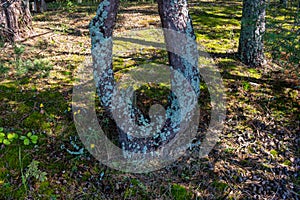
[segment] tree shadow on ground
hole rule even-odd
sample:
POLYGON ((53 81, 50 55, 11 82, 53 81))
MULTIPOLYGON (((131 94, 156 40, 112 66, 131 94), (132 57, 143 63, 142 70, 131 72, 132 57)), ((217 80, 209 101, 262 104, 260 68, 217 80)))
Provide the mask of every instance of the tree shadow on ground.
MULTIPOLYGON (((251 77, 235 75, 229 72, 233 69, 237 67, 234 66, 238 66, 242 63, 238 60, 237 54, 229 54, 229 57, 227 53, 223 54, 217 54, 216 58, 229 58, 234 59, 237 61, 227 60, 222 60, 218 62, 218 66, 223 70, 221 73, 224 79, 229 79, 247 81, 252 82, 258 84, 268 84, 275 91, 279 91, 279 93, 282 92, 282 89, 287 88, 296 89, 299 84, 299 81, 291 79, 284 80, 283 81, 281 77, 275 78, 279 75, 283 73, 280 71, 273 71, 267 75, 264 75, 260 78, 251 77)), ((247 69, 251 70, 252 69, 245 66, 245 69, 247 69)), ((212 56, 214 55, 213 53, 212 56)))

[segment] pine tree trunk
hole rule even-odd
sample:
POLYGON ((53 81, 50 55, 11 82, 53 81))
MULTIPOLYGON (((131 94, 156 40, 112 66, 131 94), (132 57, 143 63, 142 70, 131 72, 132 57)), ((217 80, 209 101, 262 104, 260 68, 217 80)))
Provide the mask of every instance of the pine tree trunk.
MULTIPOLYGON (((114 80, 114 75, 111 62, 112 56, 112 45, 106 42, 111 38, 119 4, 119 0, 105 0, 100 3, 98 8, 96 17, 90 22, 90 29, 94 70, 94 77, 96 84, 98 95, 102 104, 109 116, 113 117, 112 95, 116 84, 114 80)), ((197 58, 197 46, 195 42, 195 36, 190 17, 188 13, 187 0, 179 0, 175 5, 172 1, 158 0, 158 7, 163 27, 184 35, 188 38, 192 38, 193 42, 187 46, 179 46, 181 50, 185 51, 194 58, 189 58, 189 61, 173 53, 168 52, 169 58, 169 63, 172 68, 182 73, 186 80, 188 80, 197 97, 200 92, 199 86, 200 81, 197 58), (191 59, 194 63, 190 63, 191 59)), ((170 94, 169 99, 169 104, 166 113, 167 113, 165 123, 161 129, 156 134, 145 138, 133 137, 123 131, 122 125, 118 126, 119 141, 123 150, 138 153, 145 153, 156 149, 163 144, 168 143, 178 132, 180 128, 181 122, 180 110, 178 100, 174 95, 170 94)), ((132 108, 129 113, 118 113, 118 117, 125 119, 131 118, 136 119, 142 124, 148 124, 150 123, 137 108, 132 108)), ((165 40, 168 46, 172 49, 173 43, 181 43, 175 35, 165 33, 165 40)), ((184 83, 175 83, 179 85, 184 83)), ((117 105, 123 104, 121 102, 117 105)))
POLYGON ((13 42, 21 39, 25 37, 30 33, 31 29, 32 21, 30 12, 26 2, 21 0, 1 0, 0 15, 0 36, 4 39, 13 42))
POLYGON ((47 10, 47 8, 45 0, 34 0, 35 12, 41 13, 47 10))
POLYGON ((251 67, 257 67, 262 66, 265 61, 264 56, 263 47, 264 49, 263 42, 263 37, 265 30, 265 13, 266 5, 265 0, 243 0, 243 11, 241 23, 241 30, 239 42, 239 47, 238 51, 241 61, 247 65, 251 67))
MULTIPOLYGON (((187 0, 177 0, 176 3, 171 0, 157 0, 159 13, 161 20, 163 29, 168 29, 178 33, 185 34, 186 38, 190 38, 196 41, 196 36, 195 36, 191 18, 188 12, 188 7, 187 0)), ((197 95, 199 95, 199 89, 200 79, 199 75, 198 66, 194 66, 194 65, 178 55, 169 51, 168 52, 169 62, 170 66, 174 67, 174 69, 178 70, 186 76, 185 78, 188 80, 193 87, 197 95)), ((180 40, 179 42, 176 34, 173 38, 168 30, 168 34, 165 33, 165 41, 167 45, 167 49, 169 47, 175 46, 174 43, 180 44, 180 40)), ((197 62, 198 61, 197 57, 193 57, 198 55, 196 45, 192 45, 191 47, 181 47, 185 51, 190 51, 191 58, 189 59, 197 62)))
POLYGON ((282 7, 287 8, 287 0, 280 0, 280 3, 282 7))

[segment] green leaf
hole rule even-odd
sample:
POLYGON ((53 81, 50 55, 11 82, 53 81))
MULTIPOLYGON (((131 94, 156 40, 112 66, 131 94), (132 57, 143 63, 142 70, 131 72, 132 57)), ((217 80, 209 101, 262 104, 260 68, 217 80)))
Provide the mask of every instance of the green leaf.
POLYGON ((9 140, 13 140, 15 136, 14 137, 14 133, 9 133, 8 132, 7 137, 9 140))
POLYGON ((30 141, 27 137, 24 141, 24 145, 29 145, 30 143, 30 141))
POLYGON ((3 141, 3 138, 0 138, 0 145, 3 141))
POLYGON ((23 174, 22 176, 22 183, 25 184, 26 184, 26 178, 23 174))
POLYGON ((37 141, 38 140, 38 136, 37 135, 33 135, 29 138, 33 141, 33 140, 37 141))
POLYGON ((14 134, 14 138, 17 139, 19 138, 19 135, 16 133, 12 133, 14 134))
POLYGON ((4 133, 0 133, 0 138, 4 138, 5 136, 5 134, 4 133))
POLYGON ((34 144, 37 144, 37 140, 32 140, 33 145, 34 144))
POLYGON ((24 136, 21 136, 20 139, 22 140, 24 140, 28 137, 24 136))
POLYGON ((39 179, 42 183, 43 182, 48 179, 47 178, 46 176, 48 174, 46 172, 42 172, 39 177, 39 179))
POLYGON ((12 144, 11 143, 8 139, 4 139, 3 142, 3 144, 8 145, 12 144))
POLYGON ((31 137, 32 135, 31 131, 30 133, 29 131, 27 134, 27 137, 31 137))
POLYGON ((0 127, 0 132, 3 132, 4 129, 2 128, 4 127, 0 127))

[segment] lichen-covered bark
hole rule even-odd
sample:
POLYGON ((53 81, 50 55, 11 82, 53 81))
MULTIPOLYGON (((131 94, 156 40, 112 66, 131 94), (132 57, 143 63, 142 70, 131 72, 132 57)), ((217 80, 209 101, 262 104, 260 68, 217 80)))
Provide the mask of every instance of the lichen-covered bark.
POLYGON ((115 85, 113 69, 112 64, 112 44, 107 45, 106 41, 112 38, 113 29, 115 25, 116 18, 119 4, 119 0, 105 0, 100 3, 98 7, 96 16, 92 20, 89 25, 90 29, 91 40, 92 48, 92 52, 94 67, 94 76, 96 84, 97 91, 101 102, 106 111, 111 115, 111 100, 113 92, 115 85), (102 55, 108 59, 98 60, 99 55, 102 55), (103 76, 99 76, 102 72, 106 72, 103 76))
POLYGON ((1 0, 0 13, 0 36, 10 41, 14 41, 19 40, 26 36, 31 30, 31 23, 32 25, 31 15, 28 7, 25 1, 19 0, 1 0))
MULTIPOLYGON (((159 13, 162 23, 162 27, 166 29, 170 29, 175 31, 186 35, 186 37, 196 40, 193 27, 191 18, 188 12, 187 0, 157 0, 159 13)), ((177 43, 176 47, 181 47, 183 52, 186 52, 190 57, 189 61, 174 53, 168 51, 169 60, 169 64, 175 69, 180 71, 190 82, 194 89, 196 94, 199 95, 199 83, 200 85, 199 73, 197 63, 198 59, 194 56, 198 55, 197 51, 197 47, 196 43, 192 43, 192 45, 188 46, 180 46, 180 41, 177 40, 176 35, 172 36, 172 34, 165 34, 165 39, 167 46, 174 46, 174 43, 177 43)))
POLYGON ((263 37, 265 30, 265 16, 266 4, 265 0, 243 0, 243 11, 241 25, 241 30, 239 42, 239 47, 238 51, 240 58, 243 62, 251 67, 257 67, 262 66, 265 60, 263 50, 264 46, 263 45, 263 37))
MULTIPOLYGON (((112 68, 112 49, 111 38, 116 18, 119 0, 103 0, 100 4, 97 10, 97 14, 90 24, 90 29, 94 70, 94 78, 96 83, 97 91, 102 104, 109 116, 113 118, 114 114, 115 104, 113 104, 113 92, 116 86, 114 79, 114 74, 112 68), (100 54, 105 59, 99 59, 100 54)), ((158 1, 160 15, 163 27, 173 30, 178 33, 184 34, 188 38, 194 41, 188 45, 182 46, 178 45, 184 53, 190 59, 185 59, 173 53, 169 53, 169 57, 170 67, 181 73, 190 84, 192 88, 189 95, 181 89, 182 96, 187 96, 186 100, 191 101, 190 95, 194 93, 198 96, 200 91, 199 88, 199 74, 197 66, 197 48, 191 20, 188 11, 186 0, 172 1, 162 1, 158 1)), ((169 105, 166 111, 166 119, 163 127, 152 135, 145 138, 133 137, 125 132, 122 125, 118 124, 119 141, 124 151, 129 151, 137 153, 145 153, 156 149, 163 144, 168 142, 180 131, 181 119, 180 108, 177 95, 171 94, 169 97, 169 105)), ((120 115, 124 115, 124 119, 130 118, 137 119, 138 123, 146 128, 150 123, 136 107, 130 103, 131 111, 125 111, 120 115)), ((173 42, 176 42, 176 34, 165 34, 165 39, 167 44, 167 48, 174 48, 173 42)), ((172 88, 179 88, 185 84, 178 82, 181 79, 177 77, 176 73, 173 74, 172 88)), ((122 97, 120 101, 117 105, 127 104, 122 101, 122 97)))

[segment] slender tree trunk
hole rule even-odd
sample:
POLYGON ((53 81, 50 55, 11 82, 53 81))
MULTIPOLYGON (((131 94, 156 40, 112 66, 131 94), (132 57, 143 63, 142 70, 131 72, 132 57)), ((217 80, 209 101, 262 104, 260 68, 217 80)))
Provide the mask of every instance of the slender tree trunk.
POLYGON ((287 5, 288 1, 286 0, 280 0, 280 3, 282 7, 287 8, 287 5))
MULTIPOLYGON (((94 67, 94 78, 96 82, 97 93, 104 108, 111 118, 114 116, 112 95, 116 85, 114 79, 114 75, 111 62, 112 58, 112 45, 107 41, 111 38, 119 4, 119 0, 105 0, 100 3, 98 8, 96 17, 90 22, 90 29, 92 48, 92 52, 94 67), (102 57, 99 59, 99 54, 102 57), (106 58, 104 61, 102 58, 106 58)), ((118 124, 119 141, 123 150, 126 150, 137 153, 145 153, 156 149, 161 145, 170 141, 177 134, 181 124, 180 113, 180 109, 177 98, 174 94, 170 94, 168 107, 166 111, 166 119, 164 125, 157 133, 146 138, 133 137, 125 132, 122 126, 118 124)), ((176 33, 180 33, 193 40, 195 44, 195 37, 191 19, 188 12, 187 0, 180 0, 175 4, 170 0, 165 1, 158 0, 158 7, 163 27, 172 30, 176 33)), ((173 53, 169 52, 169 63, 173 69, 179 71, 189 82, 197 97, 200 92, 199 85, 200 81, 197 58, 197 45, 189 45, 188 47, 178 46, 184 51, 192 57, 188 60, 173 53), (194 62, 189 62, 191 60, 194 62)), ((139 110, 133 106, 130 112, 118 113, 120 119, 124 119, 133 118, 133 121, 138 121, 143 125, 151 123, 146 118, 139 110)), ((165 39, 167 44, 167 48, 173 48, 172 43, 180 42, 175 34, 169 34, 165 32, 165 39)), ((184 83, 172 83, 172 87, 178 84, 184 83)))
POLYGON ((239 42, 239 47, 238 51, 240 58, 243 62, 251 67, 259 67, 265 62, 263 48, 264 48, 263 43, 263 37, 265 30, 265 16, 266 4, 265 0, 243 0, 243 11, 241 23, 241 30, 239 42))
POLYGON ((32 22, 31 15, 27 3, 21 0, 1 0, 0 15, 0 36, 5 39, 13 42, 14 41, 22 39, 24 37, 26 37, 31 30, 31 26, 32 22))
POLYGON ((45 0, 34 0, 35 13, 36 12, 41 13, 47 10, 47 6, 45 0))

